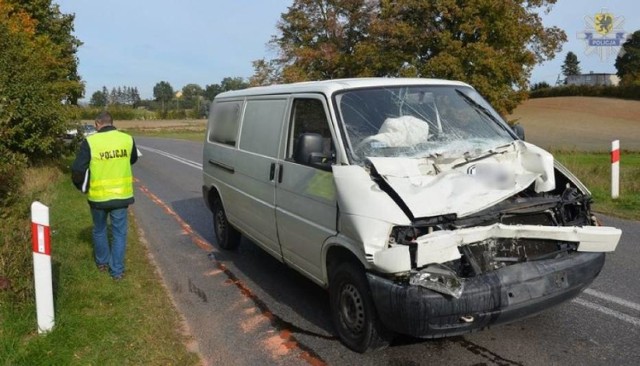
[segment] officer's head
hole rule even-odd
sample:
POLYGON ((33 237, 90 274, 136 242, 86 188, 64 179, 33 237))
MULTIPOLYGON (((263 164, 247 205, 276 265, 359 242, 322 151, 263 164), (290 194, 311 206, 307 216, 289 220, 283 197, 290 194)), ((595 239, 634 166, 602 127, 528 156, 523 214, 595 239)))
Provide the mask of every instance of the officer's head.
POLYGON ((96 117, 95 122, 96 129, 100 130, 102 127, 107 126, 112 126, 113 124, 113 119, 109 112, 103 111, 96 117))

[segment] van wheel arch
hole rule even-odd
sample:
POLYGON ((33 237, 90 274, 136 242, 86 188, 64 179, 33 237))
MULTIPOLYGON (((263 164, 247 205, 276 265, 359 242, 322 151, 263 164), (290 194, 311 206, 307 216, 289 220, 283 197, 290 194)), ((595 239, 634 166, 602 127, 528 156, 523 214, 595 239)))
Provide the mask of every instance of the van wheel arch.
POLYGON ((388 346, 394 335, 386 329, 379 318, 371 293, 366 275, 365 268, 358 258, 351 252, 344 248, 337 247, 330 249, 327 255, 327 267, 331 317, 334 328, 343 344, 355 351, 362 353, 382 349, 388 346))
POLYGON ((241 239, 241 233, 229 223, 222 200, 216 189, 212 187, 208 197, 213 217, 212 223, 213 225, 213 233, 217 243, 220 248, 228 250, 236 249, 240 243, 241 239))

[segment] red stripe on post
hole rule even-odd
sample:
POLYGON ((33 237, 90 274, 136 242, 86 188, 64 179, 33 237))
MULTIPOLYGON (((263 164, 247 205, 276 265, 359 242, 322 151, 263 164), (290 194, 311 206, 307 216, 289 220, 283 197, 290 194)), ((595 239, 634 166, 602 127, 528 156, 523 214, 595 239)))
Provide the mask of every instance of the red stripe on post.
POLYGON ((38 224, 32 222, 32 238, 33 252, 47 255, 51 255, 50 238, 50 227, 38 224))
POLYGON ((620 150, 618 149, 614 150, 612 150, 611 155, 611 163, 615 163, 620 161, 620 150))

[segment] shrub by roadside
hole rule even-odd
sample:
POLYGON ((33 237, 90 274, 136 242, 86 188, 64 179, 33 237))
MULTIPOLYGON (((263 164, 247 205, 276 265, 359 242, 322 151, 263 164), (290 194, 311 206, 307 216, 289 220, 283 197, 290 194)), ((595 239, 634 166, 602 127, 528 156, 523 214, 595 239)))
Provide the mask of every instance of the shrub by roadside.
POLYGON ((563 85, 563 86, 540 88, 530 91, 529 96, 531 98, 559 97, 564 96, 578 96, 601 97, 621 98, 622 99, 640 100, 640 85, 622 86, 599 86, 577 85, 563 85))

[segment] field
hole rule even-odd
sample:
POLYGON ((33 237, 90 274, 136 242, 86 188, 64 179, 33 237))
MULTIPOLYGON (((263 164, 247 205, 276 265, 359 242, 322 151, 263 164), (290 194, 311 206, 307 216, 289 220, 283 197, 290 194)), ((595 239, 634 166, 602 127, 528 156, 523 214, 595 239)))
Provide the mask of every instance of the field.
POLYGON ((507 119, 512 120, 516 119, 525 128, 526 140, 541 147, 552 150, 575 151, 609 151, 613 140, 619 139, 622 150, 640 151, 640 101, 635 101, 607 98, 583 97, 558 97, 550 98, 530 99, 519 106, 507 119))

